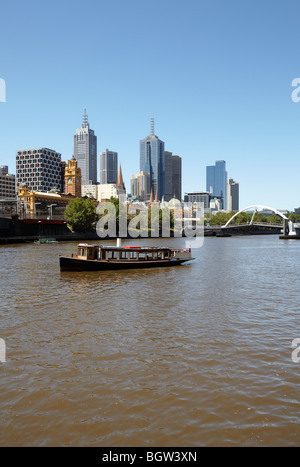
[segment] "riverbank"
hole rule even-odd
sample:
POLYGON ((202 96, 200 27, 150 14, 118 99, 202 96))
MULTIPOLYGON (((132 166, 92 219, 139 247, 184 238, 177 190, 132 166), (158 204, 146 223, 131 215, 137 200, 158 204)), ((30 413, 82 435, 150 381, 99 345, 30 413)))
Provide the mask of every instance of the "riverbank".
MULTIPOLYGON (((98 241, 101 239, 96 232, 71 232, 66 222, 61 220, 39 219, 29 219, 21 220, 16 217, 11 218, 0 218, 0 245, 23 243, 32 243, 44 238, 49 238, 54 239, 59 242, 82 241, 98 241)), ((267 235, 282 234, 282 226, 279 225, 277 229, 273 226, 251 225, 233 225, 224 229, 220 226, 204 226, 203 233, 204 237, 221 237, 240 236, 267 235)), ((132 239, 130 235, 121 238, 132 239)), ((170 232, 170 238, 174 236, 174 233, 170 232)), ((154 238, 149 233, 149 238, 154 238)), ((114 240, 117 238, 108 238, 114 240)))

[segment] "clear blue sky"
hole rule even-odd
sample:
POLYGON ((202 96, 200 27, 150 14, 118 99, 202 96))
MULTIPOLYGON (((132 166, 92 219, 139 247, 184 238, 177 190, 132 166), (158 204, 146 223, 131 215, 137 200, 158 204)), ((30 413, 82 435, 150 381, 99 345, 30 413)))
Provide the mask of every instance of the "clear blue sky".
POLYGON ((86 106, 90 123, 98 138, 98 153, 107 148, 118 151, 126 185, 129 190, 131 174, 139 172, 139 141, 149 134, 151 114, 155 116, 155 132, 165 143, 166 149, 183 158, 183 191, 205 190, 205 167, 221 159, 227 162, 228 175, 240 183, 240 208, 253 204, 265 204, 280 209, 292 209, 300 205, 299 175, 300 171, 300 105, 291 100, 292 80, 300 76, 299 44, 300 40, 300 0, 183 0, 113 0, 61 1, 12 0, 1 4, 0 51, 0 78, 5 80, 7 88, 6 103, 0 103, 0 164, 9 165, 10 172, 15 173, 15 150, 36 147, 49 147, 62 153, 63 160, 73 155, 73 133, 80 126, 83 110, 86 106))

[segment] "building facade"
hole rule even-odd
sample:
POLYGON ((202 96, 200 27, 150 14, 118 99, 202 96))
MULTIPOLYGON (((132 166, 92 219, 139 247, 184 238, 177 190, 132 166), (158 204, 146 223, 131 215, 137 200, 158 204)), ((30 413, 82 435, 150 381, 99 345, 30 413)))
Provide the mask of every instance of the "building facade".
POLYGON ((21 217, 38 218, 36 217, 51 218, 57 215, 63 216, 63 211, 71 200, 75 199, 73 195, 67 194, 62 194, 51 192, 41 192, 33 190, 29 190, 27 186, 21 186, 18 191, 19 209, 19 214, 21 217))
POLYGON ((65 180, 65 185, 64 183, 65 188, 64 192, 67 194, 71 194, 73 196, 77 197, 81 197, 81 170, 78 166, 77 160, 73 157, 68 163, 68 164, 65 168, 65 172, 64 176, 65 180))
POLYGON ((118 153, 107 149, 100 154, 100 184, 113 184, 117 183, 118 173, 118 153))
POLYGON ((117 183, 113 184, 99 184, 98 187, 98 201, 102 202, 100 201, 108 200, 112 197, 117 198, 119 198, 121 195, 126 197, 126 190, 123 178, 121 166, 120 165, 117 183))
POLYGON ((84 197, 91 197, 95 199, 98 199, 98 190, 100 185, 96 185, 91 184, 87 185, 81 185, 81 196, 84 197))
POLYGON ((132 175, 131 184, 131 196, 145 202, 150 200, 150 195, 151 191, 150 184, 150 173, 148 172, 143 172, 143 171, 138 174, 136 174, 132 175))
POLYGON ((150 173, 150 190, 156 198, 156 195, 161 202, 165 192, 165 146, 164 142, 159 139, 154 133, 154 122, 152 118, 151 123, 151 134, 144 139, 140 141, 140 172, 146 172, 150 173))
POLYGON ((215 166, 206 166, 206 191, 210 193, 212 197, 218 197, 222 199, 222 209, 227 210, 227 180, 226 161, 216 161, 215 166))
POLYGON ((5 199, 15 199, 16 197, 16 180, 15 176, 8 173, 8 166, 0 166, 0 198, 5 199))
POLYGON ((239 183, 235 182, 232 178, 228 180, 227 189, 227 210, 230 211, 239 211, 239 183))
POLYGON ((22 185, 26 185, 30 190, 47 192, 54 188, 58 188, 60 192, 62 185, 61 154, 51 149, 45 148, 38 148, 36 149, 23 150, 17 151, 16 158, 16 186, 17 190, 22 185))
POLYGON ((190 203, 201 203, 203 204, 203 208, 207 210, 208 209, 210 208, 210 193, 208 192, 204 192, 198 191, 200 192, 190 192, 186 193, 185 198, 184 196, 184 201, 190 203))
POLYGON ((182 197, 182 174, 181 176, 182 161, 181 157, 172 154, 172 152, 165 151, 165 167, 164 165, 165 174, 164 200, 168 201, 175 198, 181 201, 182 197))
POLYGON ((91 130, 88 121, 88 119, 85 108, 81 128, 76 130, 74 137, 74 156, 78 163, 78 167, 81 169, 82 185, 88 185, 89 183, 96 184, 97 182, 97 138, 93 130, 91 130))

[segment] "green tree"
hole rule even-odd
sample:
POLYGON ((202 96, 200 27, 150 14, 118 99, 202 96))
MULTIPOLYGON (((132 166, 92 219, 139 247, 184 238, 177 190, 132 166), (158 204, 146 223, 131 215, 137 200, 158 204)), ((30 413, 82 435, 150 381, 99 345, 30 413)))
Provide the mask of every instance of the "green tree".
POLYGON ((98 216, 96 212, 96 208, 95 204, 92 199, 88 198, 86 199, 80 198, 76 198, 68 203, 65 213, 65 218, 71 227, 73 231, 81 232, 84 231, 90 231, 95 230, 95 224, 98 220, 98 216))

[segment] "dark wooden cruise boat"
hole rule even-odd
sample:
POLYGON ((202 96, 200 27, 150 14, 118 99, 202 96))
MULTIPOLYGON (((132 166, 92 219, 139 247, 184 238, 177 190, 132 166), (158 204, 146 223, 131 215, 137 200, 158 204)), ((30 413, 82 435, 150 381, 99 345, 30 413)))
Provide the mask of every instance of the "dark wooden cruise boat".
POLYGON ((113 246, 108 246, 84 244, 79 244, 77 250, 77 254, 70 257, 61 256, 59 257, 61 271, 88 271, 111 270, 159 267, 175 266, 194 259, 191 256, 191 249, 173 249, 165 247, 113 246))

